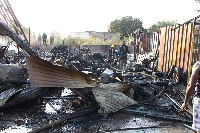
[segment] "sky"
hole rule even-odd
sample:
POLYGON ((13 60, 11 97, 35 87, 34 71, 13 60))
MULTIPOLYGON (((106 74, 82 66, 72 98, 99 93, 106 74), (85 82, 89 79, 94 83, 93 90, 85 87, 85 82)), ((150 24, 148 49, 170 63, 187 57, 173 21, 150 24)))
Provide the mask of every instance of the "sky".
POLYGON ((41 34, 44 32, 48 34, 52 32, 58 32, 64 34, 71 32, 81 32, 90 31, 103 32, 107 32, 109 24, 116 19, 120 19, 126 16, 131 16, 134 18, 139 18, 143 23, 143 28, 148 28, 152 25, 157 23, 158 21, 162 21, 177 20, 177 22, 181 24, 199 15, 200 13, 196 12, 195 9, 200 9, 200 4, 195 3, 195 0, 132 0, 16 0, 9 0, 12 8, 18 20, 26 27, 30 27, 31 31, 35 32, 37 34, 41 34))

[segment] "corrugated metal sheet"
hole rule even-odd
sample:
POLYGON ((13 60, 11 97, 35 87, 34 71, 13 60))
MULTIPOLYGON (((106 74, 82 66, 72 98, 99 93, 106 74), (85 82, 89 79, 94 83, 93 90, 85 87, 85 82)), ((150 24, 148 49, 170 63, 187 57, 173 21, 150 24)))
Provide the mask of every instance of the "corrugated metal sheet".
POLYGON ((139 49, 139 53, 142 54, 150 52, 156 52, 158 43, 158 33, 156 32, 152 32, 154 33, 141 33, 138 41, 139 49))
POLYGON ((169 26, 160 28, 159 33, 159 39, 160 43, 159 44, 158 55, 157 70, 163 72, 167 72, 172 65, 176 65, 174 66, 179 67, 183 70, 185 77, 187 77, 190 75, 190 71, 192 59, 193 42, 194 36, 194 23, 186 23, 186 24, 175 26, 169 26))
POLYGON ((39 56, 32 56, 28 58, 27 62, 26 67, 28 71, 30 82, 31 87, 58 87, 77 88, 94 87, 96 86, 98 81, 97 77, 93 74, 86 74, 77 70, 65 67, 54 65, 51 63, 38 57, 39 56))

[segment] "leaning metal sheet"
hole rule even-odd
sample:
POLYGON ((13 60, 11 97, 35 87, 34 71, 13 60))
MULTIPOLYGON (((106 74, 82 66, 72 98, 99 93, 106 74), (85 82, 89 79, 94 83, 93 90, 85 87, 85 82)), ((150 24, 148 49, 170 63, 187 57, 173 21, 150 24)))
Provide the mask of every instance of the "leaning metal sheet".
POLYGON ((58 87, 77 88, 94 87, 97 85, 98 79, 92 74, 86 74, 77 70, 61 66, 54 65, 51 63, 45 60, 44 60, 37 56, 32 56, 28 58, 27 62, 26 67, 28 71, 30 82, 31 87, 58 87))

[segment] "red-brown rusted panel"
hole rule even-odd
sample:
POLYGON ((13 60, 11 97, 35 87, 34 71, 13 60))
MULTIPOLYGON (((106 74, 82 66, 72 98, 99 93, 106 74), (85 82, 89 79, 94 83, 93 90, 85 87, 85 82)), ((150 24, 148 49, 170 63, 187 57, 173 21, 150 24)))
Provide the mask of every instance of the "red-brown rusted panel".
POLYGON ((159 39, 160 42, 158 51, 159 53, 158 54, 158 58, 157 63, 158 61, 157 65, 158 63, 157 67, 157 70, 162 72, 163 70, 163 65, 164 61, 163 60, 165 52, 164 48, 165 44, 165 40, 166 28, 164 27, 162 28, 160 28, 159 39))
POLYGON ((177 59, 178 43, 178 39, 179 31, 180 28, 176 28, 175 31, 174 45, 173 59, 173 65, 176 65, 177 59))
POLYGON ((177 57, 176 66, 179 67, 180 67, 181 51, 182 45, 182 36, 183 28, 185 27, 181 26, 180 26, 179 30, 180 28, 180 30, 178 38, 178 44, 177 53, 177 57))
POLYGON ((139 43, 139 50, 141 54, 143 54, 150 51, 148 51, 150 47, 149 43, 150 41, 150 34, 146 33, 148 34, 144 33, 142 33, 140 34, 139 43))
POLYGON ((142 33, 140 34, 139 43, 139 53, 142 54, 144 53, 144 47, 143 49, 144 45, 144 43, 143 45, 144 41, 145 37, 144 39, 144 33, 142 33))
POLYGON ((170 46, 171 34, 171 26, 168 27, 168 32, 167 37, 168 35, 167 41, 167 45, 166 56, 166 60, 165 73, 169 68, 169 64, 170 52, 171 48, 170 50, 171 46, 170 48, 171 44, 170 46))
POLYGON ((168 33, 168 27, 166 27, 165 38, 164 45, 164 49, 163 53, 164 51, 163 62, 163 67, 162 72, 165 72, 166 60, 166 56, 167 50, 166 52, 167 48, 167 41, 168 35, 167 37, 168 33))
POLYGON ((185 75, 185 76, 187 80, 188 74, 189 71, 190 73, 192 57, 192 53, 191 51, 193 43, 192 42, 193 34, 194 26, 193 28, 193 23, 188 23, 190 24, 185 24, 181 26, 180 25, 178 26, 164 27, 160 29, 160 39, 159 37, 160 44, 159 49, 157 70, 159 71, 166 72, 169 68, 172 65, 176 65, 174 66, 179 67, 184 70, 183 71, 185 75))
POLYGON ((92 79, 91 76, 91 74, 86 74, 77 70, 65 67, 54 65, 47 61, 42 59, 37 56, 32 56, 28 58, 27 62, 26 67, 28 71, 30 81, 30 85, 33 87, 59 87, 76 88, 95 87, 97 84, 98 79, 93 74, 92 76, 95 77, 96 80, 92 79))
POLYGON ((164 70, 165 73, 169 68, 169 55, 170 51, 169 53, 170 47, 170 40, 171 36, 170 38, 170 32, 171 26, 168 26, 167 28, 166 37, 165 50, 165 59, 164 57, 165 62, 164 65, 165 63, 164 67, 163 71, 164 70))
POLYGON ((180 66, 183 70, 184 68, 185 54, 186 54, 185 51, 186 44, 187 38, 187 33, 188 27, 186 23, 184 26, 183 36, 182 43, 181 55, 180 64, 180 66))
POLYGON ((173 64, 173 60, 174 56, 173 58, 174 46, 174 42, 175 34, 175 30, 172 30, 176 27, 174 26, 172 26, 170 30, 170 37, 171 35, 170 40, 170 53, 169 57, 170 55, 169 60, 169 66, 170 68, 173 64))
POLYGON ((186 46, 185 50, 185 54, 184 67, 183 71, 184 73, 187 77, 186 77, 187 79, 190 78, 191 67, 192 57, 193 43, 192 44, 193 36, 194 27, 193 23, 189 23, 188 25, 187 38, 186 46))

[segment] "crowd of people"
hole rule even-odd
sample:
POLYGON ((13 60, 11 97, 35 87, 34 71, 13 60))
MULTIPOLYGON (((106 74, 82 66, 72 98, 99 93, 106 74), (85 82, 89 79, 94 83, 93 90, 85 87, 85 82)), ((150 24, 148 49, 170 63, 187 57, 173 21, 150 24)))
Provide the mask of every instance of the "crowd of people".
MULTIPOLYGON (((44 44, 42 45, 47 45, 48 41, 47 40, 47 35, 48 34, 44 33, 42 35, 39 33, 37 38, 34 32, 32 37, 33 39, 33 44, 38 44, 39 45, 44 44)), ((54 44, 54 37, 52 34, 50 37, 50 44, 54 44)))

